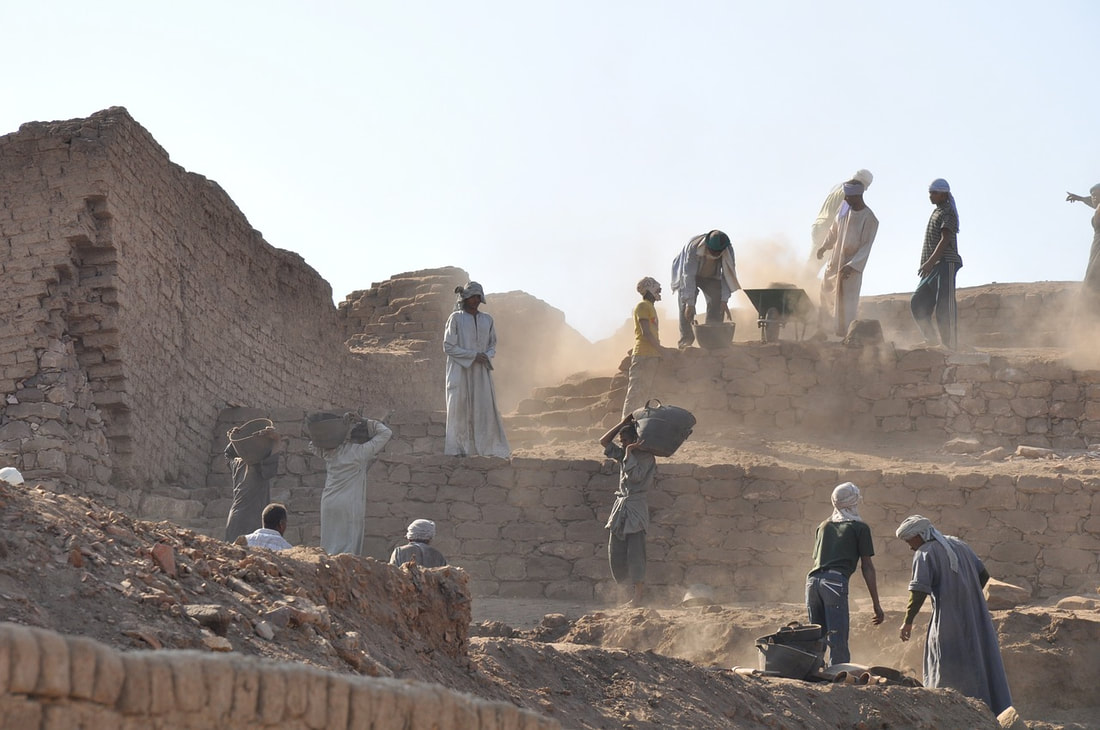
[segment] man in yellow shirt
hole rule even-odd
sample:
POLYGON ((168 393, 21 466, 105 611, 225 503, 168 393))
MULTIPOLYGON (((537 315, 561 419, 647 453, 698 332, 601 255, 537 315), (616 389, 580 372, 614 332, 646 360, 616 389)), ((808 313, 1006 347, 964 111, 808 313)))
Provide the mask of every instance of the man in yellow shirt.
POLYGON ((652 388, 659 360, 663 356, 659 338, 658 319, 654 303, 661 300, 661 285, 653 277, 645 277, 637 283, 637 290, 643 297, 633 310, 635 342, 632 352, 628 375, 628 382, 623 409, 624 418, 638 408, 643 407, 648 399, 652 397, 652 388))

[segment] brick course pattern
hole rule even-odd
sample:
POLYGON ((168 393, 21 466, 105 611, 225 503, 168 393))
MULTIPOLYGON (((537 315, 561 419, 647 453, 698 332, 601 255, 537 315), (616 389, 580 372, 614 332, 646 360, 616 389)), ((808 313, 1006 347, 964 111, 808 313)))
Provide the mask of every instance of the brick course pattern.
MULTIPOLYGON (((850 480, 860 485, 866 498, 860 512, 873 529, 879 583, 885 591, 905 592, 912 555, 892 531, 910 513, 924 513, 945 533, 961 536, 982 556, 992 575, 1042 596, 1091 590, 1099 576, 1095 557, 1100 542, 1100 491, 1096 479, 980 473, 943 474, 909 471, 798 469, 776 466, 696 465, 661 459, 656 486, 649 498, 651 510, 647 586, 678 600, 687 584, 708 583, 737 601, 802 601, 800 576, 807 570, 815 527, 830 514, 829 496, 836 484, 850 480)), ((605 525, 617 484, 618 470, 592 442, 593 459, 461 458, 441 456, 443 413, 416 413, 391 421, 395 435, 368 475, 365 554, 385 561, 413 518, 437 521, 436 547, 471 576, 471 595, 579 600, 612 599, 618 595, 608 570, 605 525)), ((325 481, 323 460, 308 453, 306 437, 296 434, 305 413, 289 411, 268 414, 292 440, 273 485, 273 499, 286 503, 292 514, 287 535, 293 544, 319 545, 319 497, 325 481)), ((220 537, 229 505, 230 481, 222 451, 224 440, 211 444, 209 487, 187 499, 158 498, 160 514, 187 526, 220 537)), ((260 411, 237 409, 223 413, 219 425, 248 420, 260 411)))
POLYGON ((341 728, 491 730, 558 730, 560 723, 507 703, 487 701, 427 683, 339 674, 294 664, 278 664, 251 657, 175 650, 120 652, 88 638, 65 636, 51 631, 0 622, 0 728, 83 728, 87 730, 144 730, 148 728, 220 728, 224 730, 335 730, 341 728))
MULTIPOLYGON (((743 426, 769 431, 784 429, 823 432, 916 432, 971 439, 984 448, 1028 446, 1081 450, 1100 440, 1100 370, 1075 370, 1061 360, 1023 354, 1012 357, 980 352, 950 352, 939 349, 900 350, 889 343, 864 347, 785 341, 774 343, 738 343, 726 350, 708 351, 695 348, 666 354, 660 363, 653 391, 662 401, 690 409, 704 429, 743 426)), ((540 389, 518 404, 516 413, 509 417, 510 437, 516 445, 554 438, 598 437, 605 427, 618 421, 625 392, 627 360, 613 378, 540 389), (604 394, 587 403, 579 397, 602 389, 604 394)))
POLYGON ((417 405, 425 383, 400 377, 403 367, 392 359, 350 354, 343 343, 343 327, 328 284, 296 254, 270 246, 217 184, 171 163, 165 150, 121 108, 111 108, 81 120, 27 124, 0 139, 0 263, 5 283, 5 306, 0 318, 0 431, 0 452, 35 478, 48 478, 104 493, 120 486, 119 506, 131 506, 125 489, 190 488, 205 482, 209 427, 226 403, 261 403, 275 407, 370 401, 384 408, 417 405), (358 377, 370 371, 391 379, 358 377))

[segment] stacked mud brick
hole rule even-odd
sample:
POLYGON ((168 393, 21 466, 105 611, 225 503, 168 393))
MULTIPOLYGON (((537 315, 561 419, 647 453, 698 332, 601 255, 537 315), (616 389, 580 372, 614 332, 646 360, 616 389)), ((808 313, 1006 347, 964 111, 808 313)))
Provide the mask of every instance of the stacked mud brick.
POLYGON ((2 622, 0 626, 0 658, 5 659, 0 678, 0 728, 85 728, 89 730, 139 730, 152 727, 213 727, 236 730, 327 728, 331 730, 399 726, 413 730, 447 727, 456 730, 557 730, 560 723, 507 703, 487 701, 434 684, 327 672, 301 665, 273 663, 238 654, 221 655, 177 650, 121 652, 87 638, 67 636, 40 629, 2 622))
POLYGON ((382 282, 372 284, 370 289, 351 292, 338 307, 343 318, 346 338, 353 347, 382 347, 399 341, 406 350, 425 353, 421 357, 428 357, 438 362, 442 361, 441 341, 445 323, 454 306, 455 300, 454 288, 465 284, 470 278, 464 270, 452 266, 398 274, 382 282))
MULTIPOLYGON (((838 482, 853 481, 864 491, 863 517, 873 528, 879 584, 902 593, 909 580, 910 558, 907 546, 893 537, 893 530, 907 515, 918 512, 932 519, 942 531, 962 537, 980 553, 994 576, 1042 596, 1091 588, 1097 581, 1096 553, 1100 546, 1100 497, 1097 480, 1058 476, 1018 475, 1008 462, 986 465, 981 472, 948 474, 924 471, 801 469, 773 466, 699 465, 660 458, 656 488, 650 493, 651 527, 647 543, 649 565, 647 584, 675 599, 692 583, 704 582, 739 600, 799 600, 816 525, 831 514, 829 495, 838 482)), ((593 459, 463 458, 441 456, 443 424, 424 413, 392 424, 396 435, 369 471, 365 553, 385 561, 413 518, 436 520, 436 544, 452 562, 471 573, 473 595, 582 600, 615 596, 607 565, 605 525, 618 481, 617 467, 593 446, 593 459)), ((293 433, 304 413, 271 413, 292 440, 273 485, 273 498, 284 501, 292 513, 288 537, 296 544, 318 545, 324 463, 306 449, 306 438, 293 433)), ((220 537, 229 505, 230 483, 219 440, 211 445, 211 478, 207 490, 191 502, 161 506, 183 524, 220 537)), ((225 414, 223 425, 255 414, 238 411, 225 414)))
POLYGON ((211 426, 226 404, 309 407, 338 402, 407 403, 418 400, 422 383, 360 378, 371 369, 370 356, 349 354, 329 285, 297 255, 269 245, 219 186, 172 163, 157 142, 121 108, 110 108, 87 119, 23 125, 19 131, 0 138, 0 187, 3 191, 0 239, 6 291, 0 337, 0 427, 12 424, 3 443, 31 479, 56 477, 72 457, 79 473, 88 443, 98 444, 100 452, 92 461, 111 472, 110 481, 120 489, 183 491, 204 484, 211 426), (72 350, 63 378, 84 385, 93 394, 77 429, 97 431, 99 435, 77 434, 65 421, 70 409, 56 419, 66 430, 43 450, 30 434, 46 405, 29 406, 30 389, 37 389, 52 370, 42 365, 57 342, 72 350))
MULTIPOLYGON (((1100 440, 1100 370, 1076 370, 1058 359, 1022 352, 1012 357, 981 352, 950 352, 940 349, 901 350, 889 345, 851 348, 838 343, 791 342, 765 343, 737 343, 727 350, 708 351, 695 348, 666 354, 661 362, 652 393, 662 401, 688 408, 699 419, 696 433, 703 435, 734 426, 746 426, 772 433, 827 429, 831 433, 911 432, 972 440, 977 448, 1030 446, 1079 451, 1100 440)), ((525 441, 568 437, 567 428, 579 438, 590 438, 619 417, 626 381, 624 369, 611 380, 600 378, 536 390, 535 397, 524 400, 509 421, 525 441)))
MULTIPOLYGON (((1030 283, 991 284, 957 289, 957 311, 960 344, 978 347, 1012 348, 1062 346, 1073 344, 1066 336, 1080 282, 1034 282, 1030 283)), ((923 339, 912 317, 909 294, 887 294, 860 298, 860 317, 879 320, 887 338, 905 346, 917 343, 923 339)))

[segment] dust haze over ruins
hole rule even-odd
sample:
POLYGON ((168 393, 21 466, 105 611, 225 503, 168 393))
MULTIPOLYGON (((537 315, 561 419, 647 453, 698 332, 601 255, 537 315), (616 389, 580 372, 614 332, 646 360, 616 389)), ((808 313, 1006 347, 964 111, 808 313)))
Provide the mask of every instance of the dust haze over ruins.
MULTIPOLYGON (((328 408, 387 418, 396 435, 370 472, 366 554, 383 560, 413 514, 438 522, 437 545, 468 573, 473 596, 607 602, 617 595, 606 566, 606 520, 617 478, 600 456, 595 439, 619 417, 630 332, 592 344, 567 325, 561 311, 522 292, 489 293, 487 306, 501 335, 494 374, 514 455, 510 461, 443 457, 443 324, 454 303, 453 287, 479 275, 451 266, 390 275, 334 305, 331 287, 298 255, 269 245, 217 183, 182 169, 124 109, 112 108, 83 119, 29 123, 0 139, 0 258, 6 289, 0 320, 0 460, 55 491, 89 496, 129 514, 219 535, 229 508, 229 476, 222 453, 227 428, 259 415, 272 418, 291 441, 272 493, 291 510, 290 542, 316 547, 324 463, 308 454, 301 426, 305 411, 328 408)), ((839 481, 853 480, 865 489, 864 516, 875 528, 882 591, 905 592, 910 557, 904 545, 885 538, 905 515, 919 511, 975 547, 995 577, 1021 586, 1037 600, 1095 590, 1100 542, 1096 472, 1086 449, 1100 439, 1100 376, 1091 352, 1063 347, 1076 281, 988 285, 959 291, 960 341, 972 346, 957 353, 918 348, 905 294, 863 297, 860 316, 881 321, 887 342, 859 347, 796 341, 791 327, 775 343, 760 343, 754 311, 736 308, 737 344, 725 350, 667 351, 654 393, 695 413, 700 425, 679 454, 660 463, 649 538, 649 582, 657 595, 674 600, 692 583, 711 583, 725 600, 799 602, 814 526, 827 515, 828 494, 839 481), (1051 450, 1066 457, 1057 462, 1012 459, 1019 445, 1051 450)), ((815 294, 803 273, 764 269, 782 257, 738 253, 743 280, 794 281, 815 294)), ((676 321, 664 318, 664 340, 669 342, 676 321)))

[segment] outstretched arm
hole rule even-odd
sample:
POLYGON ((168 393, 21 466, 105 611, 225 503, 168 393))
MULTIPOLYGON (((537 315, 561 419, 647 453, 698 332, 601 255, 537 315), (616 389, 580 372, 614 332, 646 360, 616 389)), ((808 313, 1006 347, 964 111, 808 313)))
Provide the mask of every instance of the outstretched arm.
POLYGON ((1095 208, 1096 207, 1092 200, 1091 196, 1082 196, 1067 192, 1066 202, 1080 202, 1084 203, 1091 208, 1095 208))

